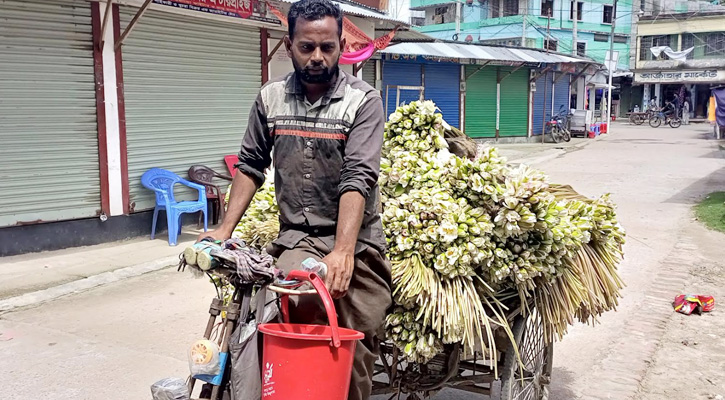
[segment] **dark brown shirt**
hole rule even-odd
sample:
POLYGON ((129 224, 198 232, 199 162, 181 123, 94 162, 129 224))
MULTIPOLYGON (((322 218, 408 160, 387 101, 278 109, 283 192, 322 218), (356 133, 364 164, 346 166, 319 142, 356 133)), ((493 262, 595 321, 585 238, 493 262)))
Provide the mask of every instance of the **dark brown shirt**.
POLYGON ((252 108, 237 167, 260 184, 264 181, 264 172, 274 160, 275 189, 280 211, 281 232, 275 244, 291 249, 308 235, 320 238, 332 249, 334 244, 340 197, 344 192, 357 191, 365 197, 366 203, 356 252, 370 245, 382 253, 385 248, 385 239, 379 214, 380 202, 378 179, 385 118, 381 99, 377 91, 360 79, 341 71, 328 92, 313 105, 308 102, 303 92, 302 85, 293 73, 264 85, 252 108))

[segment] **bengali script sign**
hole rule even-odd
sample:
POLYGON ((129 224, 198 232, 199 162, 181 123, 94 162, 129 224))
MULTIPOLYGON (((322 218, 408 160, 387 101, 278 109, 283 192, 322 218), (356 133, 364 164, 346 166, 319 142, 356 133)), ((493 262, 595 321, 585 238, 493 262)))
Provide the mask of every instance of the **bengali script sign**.
POLYGON ((281 24, 278 19, 268 14, 267 4, 266 1, 254 0, 154 0, 154 3, 189 10, 230 17, 252 20, 276 24, 281 24))
POLYGON ((700 71, 673 71, 635 72, 634 79, 636 83, 666 83, 689 82, 708 82, 725 81, 725 70, 702 70, 700 71))

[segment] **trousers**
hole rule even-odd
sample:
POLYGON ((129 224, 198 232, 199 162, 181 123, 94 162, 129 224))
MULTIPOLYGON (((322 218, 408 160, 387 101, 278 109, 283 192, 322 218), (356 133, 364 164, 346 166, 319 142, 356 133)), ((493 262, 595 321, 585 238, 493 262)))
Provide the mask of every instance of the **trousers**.
MULTIPOLYGON (((348 291, 344 297, 334 300, 339 326, 362 332, 366 336, 357 343, 354 358, 348 400, 367 400, 371 394, 374 363, 379 354, 379 348, 384 320, 388 309, 392 305, 391 285, 391 264, 379 251, 367 246, 356 254, 354 269, 348 291)), ((299 269, 302 261, 308 257, 320 261, 332 250, 319 239, 308 236, 291 249, 277 245, 271 245, 268 252, 277 259, 277 267, 288 273, 292 270, 299 269)), ((290 322, 295 323, 320 324, 328 324, 326 313, 318 296, 290 296, 290 322)))

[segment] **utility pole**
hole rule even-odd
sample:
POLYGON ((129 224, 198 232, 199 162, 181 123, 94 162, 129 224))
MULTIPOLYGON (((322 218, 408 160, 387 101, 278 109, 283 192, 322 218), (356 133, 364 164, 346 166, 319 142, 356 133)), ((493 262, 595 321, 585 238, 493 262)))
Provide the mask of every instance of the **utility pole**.
POLYGON ((608 81, 608 94, 607 111, 606 115, 607 117, 606 121, 608 129, 608 133, 610 133, 611 121, 612 99, 612 87, 613 71, 616 66, 616 61, 614 60, 613 47, 613 41, 615 30, 617 7, 617 0, 614 0, 612 12, 612 19, 610 39, 610 46, 609 55, 610 61, 608 67, 609 72, 608 81))
POLYGON ((547 55, 549 52, 551 39, 550 32, 550 21, 552 13, 552 12, 551 8, 548 12, 547 23, 547 30, 546 47, 547 55))
POLYGON ((578 1, 574 0, 572 8, 573 21, 572 38, 572 55, 576 56, 578 54, 577 47, 578 47, 577 42, 577 35, 578 13, 578 1))
POLYGON ((528 6, 529 0, 525 0, 525 6, 522 15, 522 32, 521 43, 521 47, 527 47, 526 44, 526 36, 527 32, 526 21, 528 13, 528 6))
POLYGON ((457 41, 460 39, 459 34, 460 36, 461 16, 461 6, 462 4, 460 0, 457 0, 456 3, 456 36, 455 36, 457 41))

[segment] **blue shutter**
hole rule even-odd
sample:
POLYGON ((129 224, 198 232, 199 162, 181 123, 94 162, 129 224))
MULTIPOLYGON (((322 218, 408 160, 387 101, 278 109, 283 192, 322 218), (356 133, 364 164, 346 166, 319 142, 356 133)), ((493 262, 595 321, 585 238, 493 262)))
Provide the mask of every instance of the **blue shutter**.
POLYGON ((534 92, 533 111, 533 120, 532 135, 541 135, 544 121, 551 119, 551 104, 552 92, 551 88, 552 80, 552 73, 548 73, 541 76, 536 80, 536 91, 534 92), (546 113, 545 118, 543 115, 544 109, 546 113))
POLYGON ((560 74, 556 74, 556 78, 554 78, 559 80, 555 83, 554 96, 554 113, 557 114, 561 110, 568 110, 570 107, 570 87, 571 75, 567 74, 567 76, 561 77, 560 74))
MULTIPOLYGON (((382 100, 386 106, 386 114, 389 115, 394 112, 397 107, 396 100, 397 88, 388 86, 422 86, 422 73, 421 64, 407 63, 398 63, 386 61, 383 64, 383 69, 382 73, 383 77, 382 100)), ((402 103, 409 103, 419 99, 419 92, 406 90, 401 92, 399 101, 402 103)))
POLYGON ((460 65, 434 64, 424 64, 425 87, 424 96, 425 100, 432 100, 440 109, 444 119, 448 124, 457 128, 460 127, 460 65))

